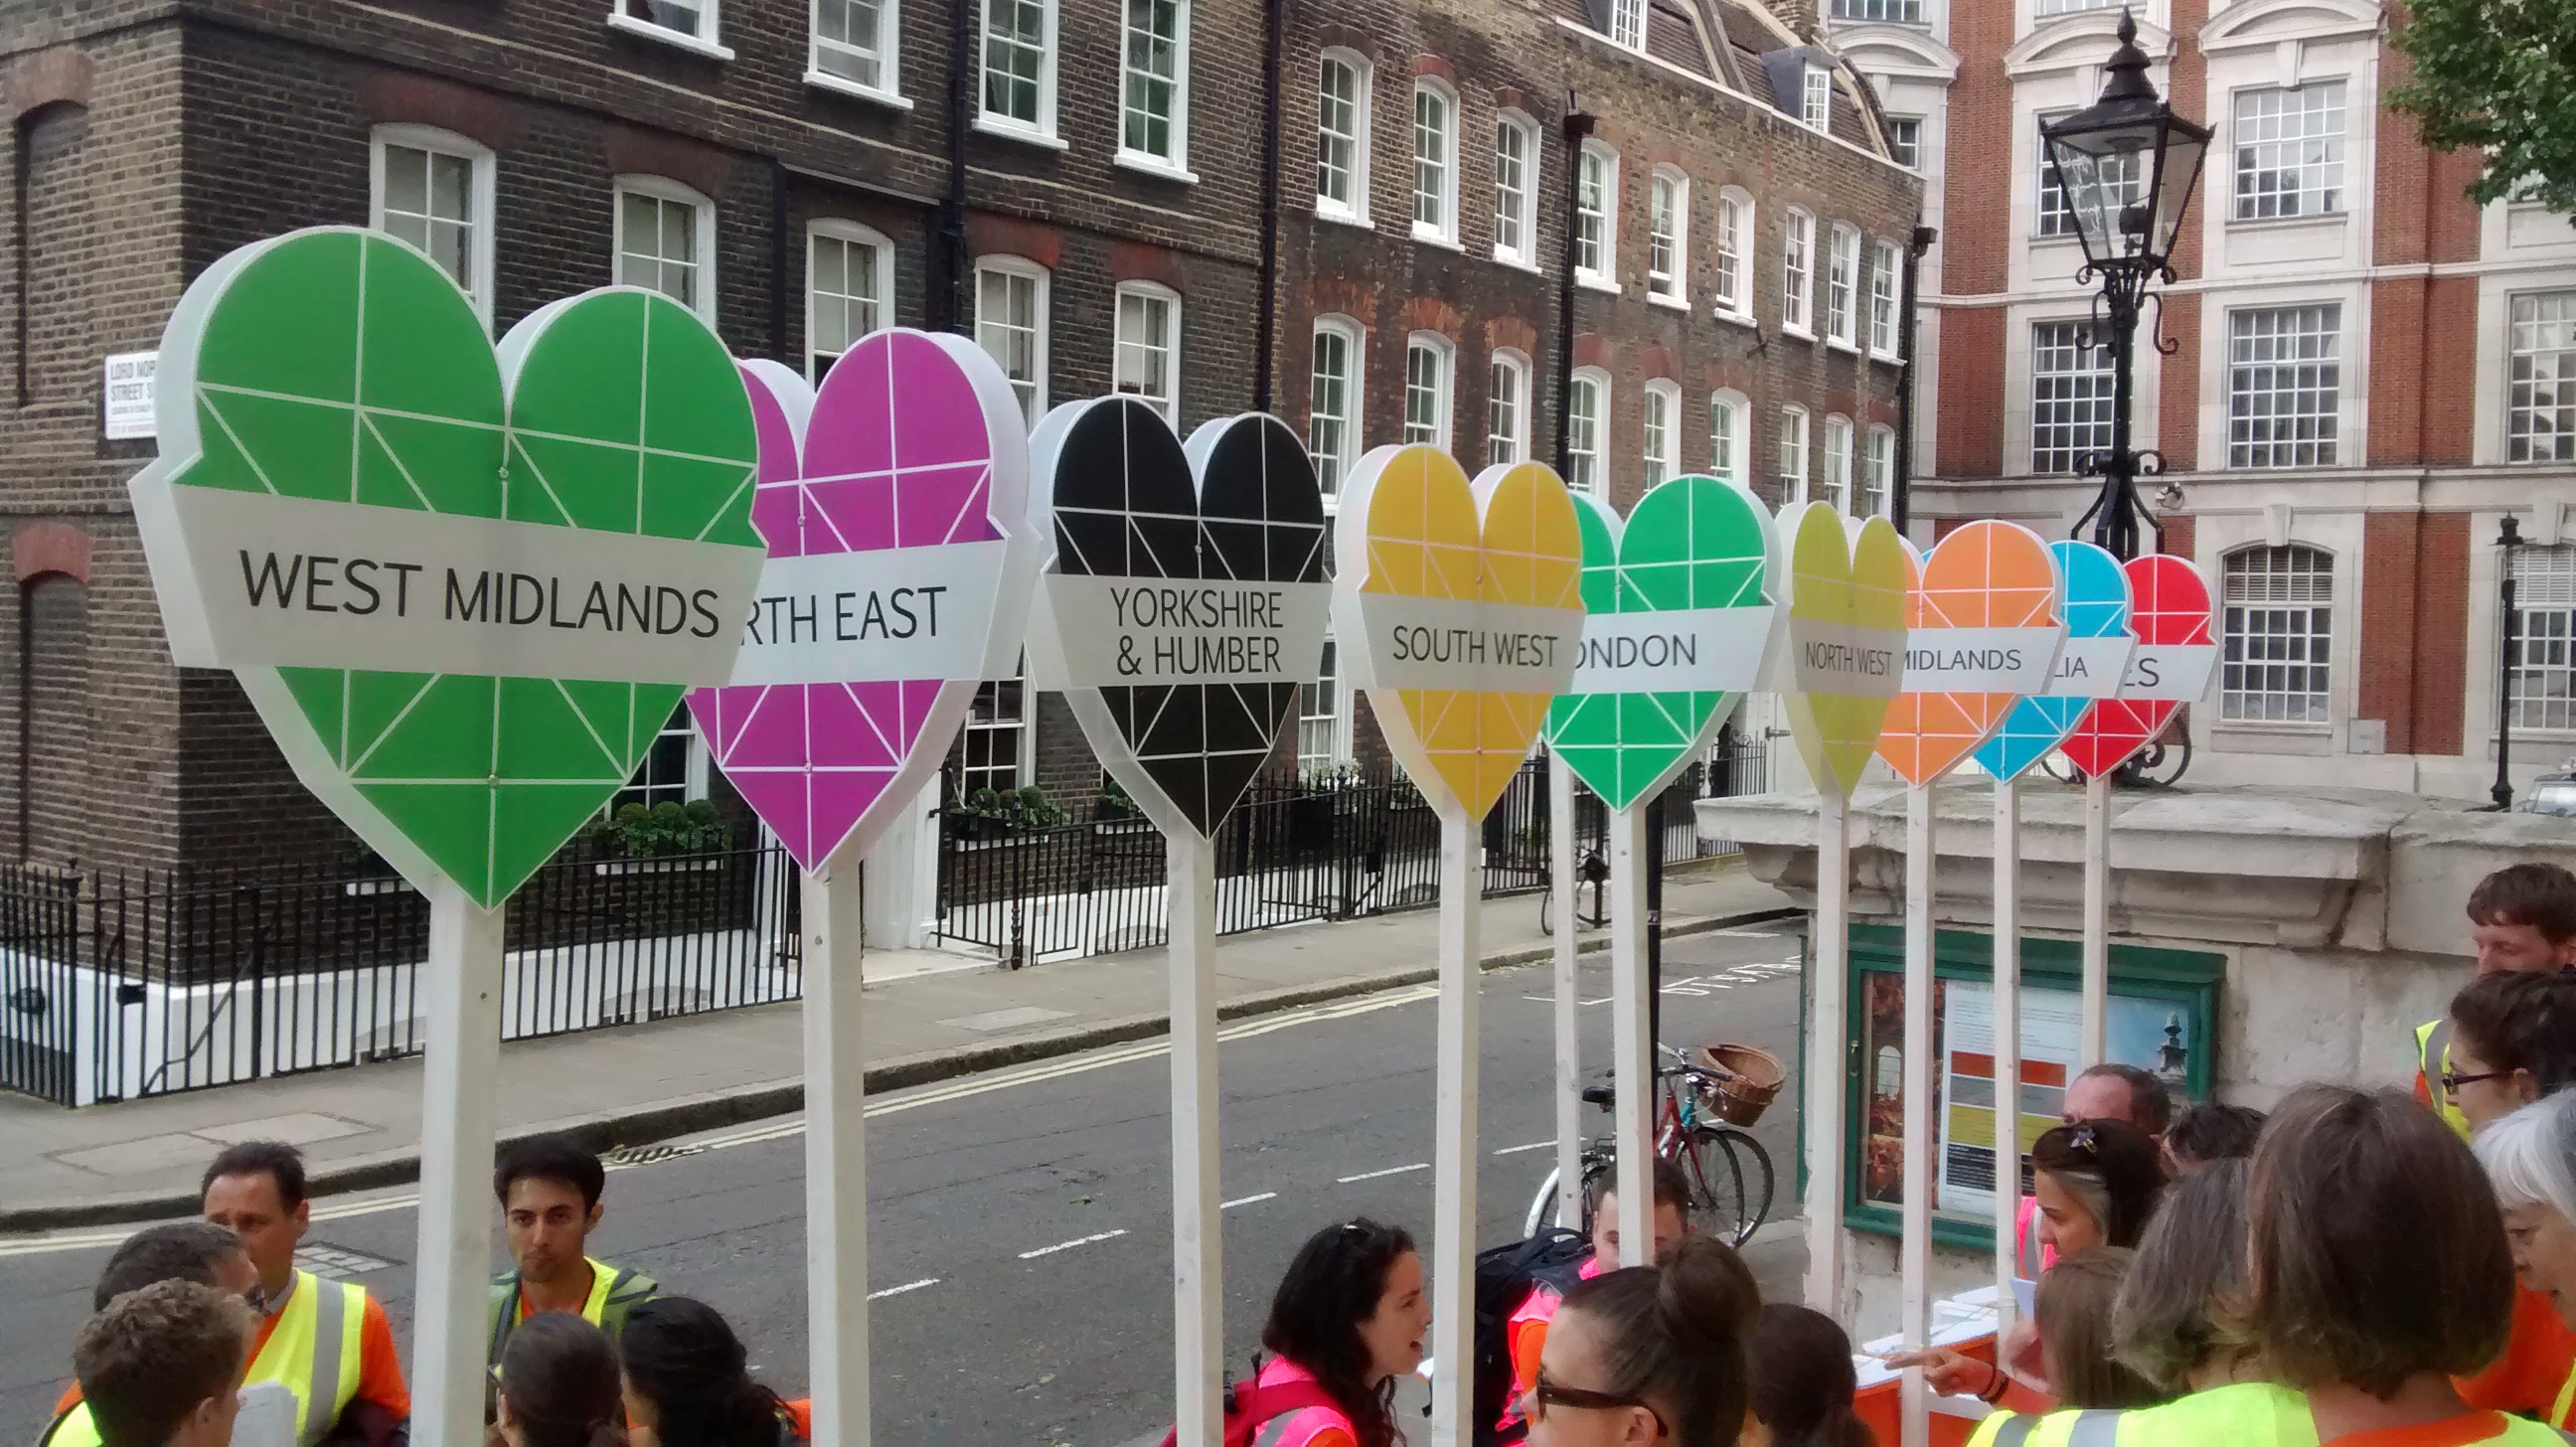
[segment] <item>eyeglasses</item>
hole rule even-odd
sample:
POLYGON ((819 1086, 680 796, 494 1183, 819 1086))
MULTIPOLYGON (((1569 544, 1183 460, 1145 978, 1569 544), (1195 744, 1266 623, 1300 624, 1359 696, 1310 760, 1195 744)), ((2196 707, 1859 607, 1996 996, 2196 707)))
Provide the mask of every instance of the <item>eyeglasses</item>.
POLYGON ((2508 1078, 2516 1072, 2510 1070, 2492 1071, 2464 1074, 2446 1069, 2439 1075, 2446 1097, 2456 1097, 2461 1086, 2468 1084, 2508 1078))
POLYGON ((1553 1381, 1542 1366, 1537 1372, 1534 1385, 1525 1400, 1525 1414, 1531 1422, 1543 1421, 1550 1406, 1560 1406, 1580 1410, 1619 1410, 1633 1408, 1645 1410, 1655 1422, 1659 1436, 1669 1431, 1659 1412, 1642 1399, 1564 1386, 1553 1381))

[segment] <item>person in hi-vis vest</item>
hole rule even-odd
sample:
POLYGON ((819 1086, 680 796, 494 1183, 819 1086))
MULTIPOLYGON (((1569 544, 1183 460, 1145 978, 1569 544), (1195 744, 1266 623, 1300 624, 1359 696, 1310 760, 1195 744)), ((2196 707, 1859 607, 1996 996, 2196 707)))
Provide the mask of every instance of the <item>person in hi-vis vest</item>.
POLYGON ((503 1213, 507 1243, 516 1268, 495 1278, 488 1308, 487 1361, 497 1367, 518 1324, 540 1311, 572 1311, 616 1338, 631 1307, 656 1295, 657 1285, 649 1276, 590 1258, 586 1243, 601 1221, 605 1170, 598 1157, 562 1136, 546 1135, 514 1142, 503 1150, 495 1171, 494 1189, 503 1213))
POLYGON ((235 1232, 259 1274, 263 1315, 256 1325, 249 1382, 278 1382, 296 1396, 295 1442, 304 1447, 395 1447, 408 1441, 410 1402, 384 1308, 357 1283, 333 1280, 296 1267, 294 1251, 311 1224, 302 1154, 289 1144, 253 1141, 230 1146, 208 1167, 201 1185, 202 1214, 206 1220, 235 1232))
POLYGON ((229 1447, 241 1409, 240 1397, 253 1330, 253 1314, 242 1298, 191 1280, 164 1280, 118 1296, 84 1326, 73 1350, 76 1373, 103 1440, 121 1447, 229 1447))
MULTIPOLYGON (((165 1281, 190 1281, 251 1304, 261 1299, 258 1275, 237 1237, 222 1227, 195 1220, 150 1226, 125 1239, 110 1256, 93 1291, 93 1312, 103 1312, 120 1296, 165 1281)), ((292 1447, 293 1398, 274 1382, 254 1384, 242 1390, 244 1414, 236 1419, 233 1447, 292 1447)), ((55 1417, 39 1440, 39 1447, 101 1447, 103 1437, 76 1377, 55 1405, 55 1417)))
MULTIPOLYGON (((2525 863, 2494 871, 2477 884, 2466 905, 2479 978, 2506 972, 2547 973, 2576 968, 2576 874, 2554 863, 2525 863)), ((2447 1016, 2417 1026, 2413 1034, 2418 1066, 2414 1087, 2417 1100, 2437 1110, 2464 1140, 2471 1134, 2470 1121, 2442 1088, 2443 1077, 2453 1069, 2450 1053, 2451 1022, 2447 1016)))

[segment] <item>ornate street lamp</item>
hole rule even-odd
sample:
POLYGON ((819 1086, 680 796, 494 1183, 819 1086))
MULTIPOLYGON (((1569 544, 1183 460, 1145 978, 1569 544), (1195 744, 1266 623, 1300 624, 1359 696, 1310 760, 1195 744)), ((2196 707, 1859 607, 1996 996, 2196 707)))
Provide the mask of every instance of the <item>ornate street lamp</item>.
POLYGON ((2500 645, 2498 662, 2497 773, 2490 791, 2493 811, 2505 811, 2511 809, 2514 791, 2510 782, 2511 729, 2517 644, 2517 582, 2515 574, 2517 552, 2529 543, 2520 535, 2517 517, 2509 512, 2502 518, 2498 539, 2500 588, 2499 595, 2500 645))
MULTIPOLYGON (((2076 527, 2092 522, 2094 541, 2124 559, 2139 555, 2141 519, 2161 533, 2135 493, 2136 478, 2162 472, 2162 454, 2130 446, 2134 339, 2150 283, 2174 281, 2170 258, 2211 137, 2209 128, 2177 116, 2148 80, 2149 58, 2137 47, 2135 22, 2124 9, 2117 33, 2120 44, 2106 65, 2106 88, 2096 104, 2043 126, 2041 133, 2085 258, 2077 283, 2100 282, 2093 335, 2107 334, 2114 365, 2112 447, 2087 459, 2086 472, 2104 477, 2102 493, 2076 527)), ((2159 351, 2172 352, 2173 344, 2158 341, 2159 351)))

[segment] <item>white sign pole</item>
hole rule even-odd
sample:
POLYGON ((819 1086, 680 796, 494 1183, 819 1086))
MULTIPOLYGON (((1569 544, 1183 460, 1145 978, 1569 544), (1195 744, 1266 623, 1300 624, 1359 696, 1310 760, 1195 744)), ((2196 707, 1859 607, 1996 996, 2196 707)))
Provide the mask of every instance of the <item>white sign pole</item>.
MULTIPOLYGON (((1931 1298, 1929 1275, 1935 1128, 1932 1109, 1934 960, 1933 909, 1934 824, 1932 789, 1927 786, 1907 790, 1907 894, 1905 906, 1905 1001, 1903 1105, 1904 1138, 1901 1264, 1902 1340, 1905 1350, 1920 1352, 1928 1345, 1931 1298)), ((1901 1440, 1905 1447, 1925 1447, 1929 1439, 1929 1389, 1921 1367, 1908 1368, 1903 1378, 1901 1440)))
POLYGON ((1215 845, 1186 829, 1167 836, 1170 883, 1168 940, 1173 1154, 1173 1265, 1177 1441, 1197 1447, 1215 1447, 1223 1435, 1220 1369, 1222 1342, 1218 1024, 1215 967, 1215 845))
POLYGON ((2016 1226, 2020 1208, 2020 990, 2019 911, 2020 785, 2018 777, 1997 780, 1994 787, 1992 975, 1996 1233, 1997 1341, 2013 1324, 2018 1306, 2013 1284, 2018 1274, 2016 1226))
POLYGON ((1844 1262, 1842 1207, 1844 1192, 1848 901, 1849 862, 1848 801, 1829 788, 1820 790, 1816 928, 1812 945, 1809 1038, 1806 1054, 1808 1100, 1806 1130, 1808 1170, 1807 1216, 1808 1256, 1805 1295, 1807 1306, 1840 1320, 1843 1314, 1844 1262))
POLYGON ((2106 1056, 2109 927, 2108 923, 2110 783, 2107 773, 2088 778, 2086 789, 2086 816, 2081 1017, 2078 1062, 2080 1070, 2103 1062, 2106 1056))
POLYGON ((1578 1012, 1576 835, 1575 782, 1572 769, 1560 757, 1552 759, 1549 773, 1551 906, 1555 922, 1554 949, 1555 1106, 1558 1195, 1557 1222, 1571 1225, 1581 1221, 1581 1105, 1579 1100, 1581 1061, 1578 1012))
POLYGON ((855 860, 828 859, 819 871, 802 876, 802 1009, 806 1078, 806 1170, 810 1379, 817 1440, 866 1447, 871 1428, 866 1234, 868 1202, 865 1170, 861 871, 855 860))
POLYGON ((491 1266, 489 1184, 497 1132, 504 910, 477 907, 457 885, 441 880, 431 891, 429 946, 424 979, 424 1113, 415 1302, 413 1438, 428 1447, 481 1441, 486 1383, 484 1332, 491 1266))
POLYGON ((1433 1355, 1438 1368, 1433 1394, 1433 1447, 1466 1447, 1473 1435, 1474 1285, 1478 1055, 1480 1036, 1479 920, 1482 873, 1476 821, 1463 805, 1451 799, 1440 806, 1442 838, 1436 1115, 1434 1156, 1433 1355))
POLYGON ((1650 1000, 1646 978, 1647 810, 1641 807, 1612 811, 1609 821, 1610 876, 1617 889, 1611 909, 1616 1171, 1621 1266, 1650 1265, 1653 1261, 1652 1130, 1657 1052, 1650 1025, 1650 1000))

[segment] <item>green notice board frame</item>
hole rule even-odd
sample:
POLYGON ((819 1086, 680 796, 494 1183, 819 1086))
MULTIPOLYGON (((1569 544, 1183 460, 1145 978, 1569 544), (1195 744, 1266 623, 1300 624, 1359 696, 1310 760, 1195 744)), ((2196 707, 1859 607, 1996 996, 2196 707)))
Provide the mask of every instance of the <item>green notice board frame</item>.
MULTIPOLYGON (((1843 1034, 1846 1081, 1844 1222, 1847 1228, 1894 1237, 1901 1235, 1901 1199, 1872 1191, 1869 1157, 1873 1075, 1902 1068, 1901 1038, 1872 1050, 1871 1010, 1874 990, 1901 1010, 1905 939, 1901 927, 1856 923, 1849 928, 1848 1011, 1843 1034)), ((2111 1058, 2167 1072, 2191 1100, 2206 1100, 2213 1086, 2217 1003, 2227 961, 2222 954, 2113 943, 2109 954, 2112 1022, 2132 1025, 2163 1015, 2166 1041, 2179 1047, 2180 1056, 2127 1060, 2120 1029, 2113 1030, 2111 1058)), ((1992 989, 1992 937, 1988 932, 1942 929, 1935 936, 1935 976, 1942 992, 1935 1016, 1936 1050, 1945 1058, 1950 984, 1992 989)), ((2033 992, 2081 992, 2081 948, 2079 942, 2026 935, 2022 938, 2025 1058, 2029 1058, 2033 992)), ((1995 1249, 1993 1220, 1936 1207, 1932 1235, 1937 1245, 1980 1251, 1995 1249)), ((2025 1109, 2034 1083, 2028 1072, 2025 1084, 2025 1109)), ((1881 1131, 1881 1156, 1887 1153, 1886 1132, 1881 1131)), ((1947 1101, 1935 1101, 1937 1122, 1947 1101)), ((1901 1095, 1886 1109, 1901 1109, 1901 1095)))

